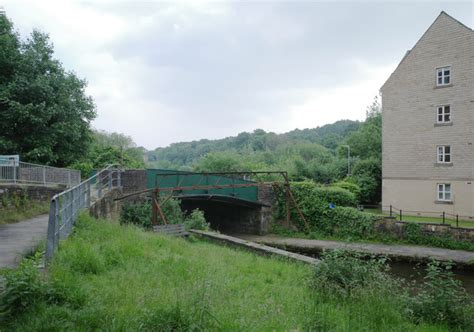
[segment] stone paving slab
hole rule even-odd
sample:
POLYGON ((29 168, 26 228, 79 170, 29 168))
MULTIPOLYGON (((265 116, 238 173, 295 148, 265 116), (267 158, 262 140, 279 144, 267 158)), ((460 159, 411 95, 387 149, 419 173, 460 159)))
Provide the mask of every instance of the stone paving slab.
POLYGON ((294 260, 308 264, 314 265, 318 264, 321 260, 307 256, 294 253, 280 249, 257 243, 226 235, 214 232, 194 230, 190 230, 189 232, 209 239, 244 248, 263 254, 270 255, 275 255, 294 260))
POLYGON ((240 234, 234 236, 247 240, 271 246, 291 248, 305 252, 340 249, 347 249, 370 254, 383 255, 393 258, 400 258, 415 261, 429 261, 433 259, 446 262, 449 261, 461 265, 474 265, 474 252, 419 246, 378 244, 356 243, 337 241, 290 238, 279 237, 274 235, 262 236, 254 235, 240 234))
POLYGON ((10 224, 0 225, 0 268, 11 268, 17 266, 23 256, 36 248, 40 241, 46 239, 48 222, 48 215, 44 214, 21 222, 10 224))

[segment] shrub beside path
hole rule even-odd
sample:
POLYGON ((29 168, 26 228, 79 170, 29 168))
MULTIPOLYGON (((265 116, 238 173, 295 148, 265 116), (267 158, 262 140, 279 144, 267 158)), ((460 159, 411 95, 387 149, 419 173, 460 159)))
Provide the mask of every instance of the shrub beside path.
POLYGON ((36 248, 41 241, 46 239, 48 222, 48 215, 44 214, 21 222, 10 224, 0 225, 0 268, 11 268, 17 266, 24 255, 29 253, 36 249, 36 248))

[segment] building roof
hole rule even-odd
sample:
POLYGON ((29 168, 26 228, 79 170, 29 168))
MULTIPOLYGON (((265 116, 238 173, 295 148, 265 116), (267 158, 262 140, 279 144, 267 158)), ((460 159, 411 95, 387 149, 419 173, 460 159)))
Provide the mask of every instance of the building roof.
POLYGON ((474 32, 473 29, 464 24, 450 15, 445 12, 446 11, 441 11, 439 15, 437 17, 424 33, 418 40, 415 44, 413 48, 407 51, 398 65, 394 71, 385 82, 380 89, 381 91, 383 90, 385 85, 389 82, 394 73, 407 58, 410 54, 413 49, 417 47, 417 46, 420 42, 430 30, 442 17, 446 17, 455 22, 464 28, 470 31, 470 32, 474 32))

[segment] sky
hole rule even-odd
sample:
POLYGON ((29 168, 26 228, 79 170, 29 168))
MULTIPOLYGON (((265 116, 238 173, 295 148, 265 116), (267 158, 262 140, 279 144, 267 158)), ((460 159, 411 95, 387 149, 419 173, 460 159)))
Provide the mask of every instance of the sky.
POLYGON ((442 10, 473 28, 474 1, 221 1, 209 2, 196 0, 182 1, 97 1, 0 0, 7 14, 22 37, 26 38, 35 29, 48 33, 55 48, 55 55, 65 67, 88 81, 87 93, 94 98, 97 109, 97 117, 92 124, 95 129, 119 132, 131 136, 137 144, 150 150, 176 142, 234 136, 243 131, 250 132, 258 128, 279 133, 299 128, 313 128, 343 119, 364 120, 366 109, 408 49, 412 47, 442 10))

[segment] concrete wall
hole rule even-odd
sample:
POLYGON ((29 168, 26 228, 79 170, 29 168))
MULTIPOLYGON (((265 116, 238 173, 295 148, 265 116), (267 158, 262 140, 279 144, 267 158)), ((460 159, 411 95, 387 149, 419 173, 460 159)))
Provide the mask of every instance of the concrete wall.
POLYGON ((118 221, 119 219, 122 207, 122 201, 114 201, 115 198, 122 196, 122 191, 118 189, 114 189, 104 195, 101 199, 95 202, 89 209, 90 215, 96 218, 102 218, 109 219, 113 221, 118 221))
POLYGON ((2 196, 6 194, 11 196, 14 192, 18 195, 22 195, 24 190, 26 191, 29 199, 36 201, 48 201, 55 195, 65 190, 65 186, 46 186, 24 185, 4 185, 0 184, 0 201, 2 196))
POLYGON ((459 214, 474 216, 473 192, 474 188, 474 38, 474 32, 449 16, 442 13, 403 60, 382 88, 383 178, 383 205, 391 204, 403 209, 438 211, 444 208, 435 203, 436 191, 436 183, 452 183, 452 192, 455 197, 452 208, 459 214), (436 87, 436 68, 451 66, 451 85, 444 87, 436 87), (439 126, 436 122, 437 105, 450 105, 452 122, 448 125, 439 126), (436 145, 451 145, 451 163, 446 165, 437 163, 436 145))

